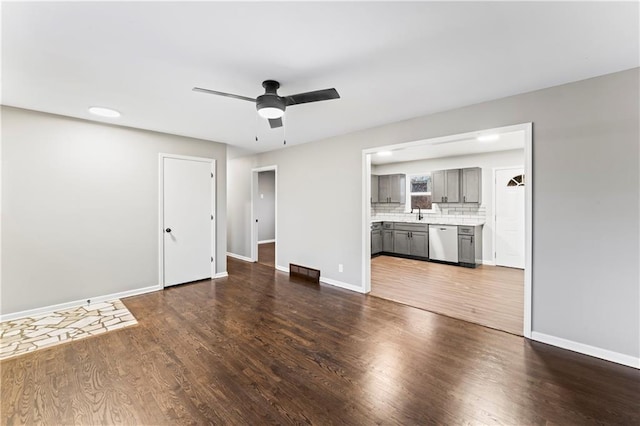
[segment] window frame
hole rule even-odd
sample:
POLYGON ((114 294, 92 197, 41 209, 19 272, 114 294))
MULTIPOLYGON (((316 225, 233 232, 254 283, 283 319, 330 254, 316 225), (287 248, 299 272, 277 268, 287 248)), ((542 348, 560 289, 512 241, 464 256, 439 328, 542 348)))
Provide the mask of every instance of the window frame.
MULTIPOLYGON (((412 206, 411 199, 412 195, 432 195, 432 191, 430 192, 411 192, 411 179, 412 177, 429 175, 430 181, 432 173, 430 170, 429 172, 413 173, 406 173, 406 188, 405 195, 406 193, 405 209, 405 213, 412 213, 411 204, 412 206)), ((432 199, 432 209, 422 209, 422 212, 433 212, 433 206, 434 204, 432 199)))

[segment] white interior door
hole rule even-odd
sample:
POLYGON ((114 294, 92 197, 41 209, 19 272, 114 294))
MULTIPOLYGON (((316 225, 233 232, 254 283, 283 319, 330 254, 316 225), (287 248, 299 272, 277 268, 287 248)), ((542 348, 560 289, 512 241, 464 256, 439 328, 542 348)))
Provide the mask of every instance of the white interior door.
POLYGON ((212 162, 187 159, 170 158, 163 158, 163 186, 164 274, 164 285, 168 286, 212 277, 212 229, 214 225, 212 207, 212 162))
POLYGON ((497 266, 504 266, 524 269, 525 263, 525 183, 523 168, 515 168, 511 169, 496 169, 495 190, 495 261, 497 266))

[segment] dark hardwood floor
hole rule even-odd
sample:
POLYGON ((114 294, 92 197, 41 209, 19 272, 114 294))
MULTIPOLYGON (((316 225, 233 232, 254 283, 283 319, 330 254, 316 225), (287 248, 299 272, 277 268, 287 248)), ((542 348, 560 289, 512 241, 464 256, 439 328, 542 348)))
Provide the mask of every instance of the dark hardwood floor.
POLYGON ((378 298, 327 286, 299 282, 269 267, 228 259, 229 278, 184 285, 122 300, 139 321, 139 325, 40 351, 1 362, 1 424, 252 424, 434 424, 493 423, 512 425, 545 424, 607 424, 636 425, 640 423, 640 371, 527 340, 517 336, 378 298))
POLYGON ((275 268, 275 247, 276 243, 274 242, 272 243, 263 243, 258 245, 258 263, 275 268))
POLYGON ((451 265, 382 255, 371 259, 371 294, 376 296, 441 314, 519 335, 523 335, 524 297, 524 271, 520 269, 482 265, 475 268, 467 268, 451 265))

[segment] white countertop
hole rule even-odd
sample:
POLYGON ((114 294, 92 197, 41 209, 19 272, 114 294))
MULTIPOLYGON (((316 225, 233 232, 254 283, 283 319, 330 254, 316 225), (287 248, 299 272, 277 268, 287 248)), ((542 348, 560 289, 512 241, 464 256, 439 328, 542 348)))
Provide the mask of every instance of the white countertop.
POLYGON ((419 222, 416 218, 412 219, 395 219, 387 217, 372 217, 370 222, 389 222, 412 223, 432 224, 443 225, 465 225, 472 226, 485 224, 485 219, 462 217, 448 216, 450 217, 430 218, 425 218, 419 222))

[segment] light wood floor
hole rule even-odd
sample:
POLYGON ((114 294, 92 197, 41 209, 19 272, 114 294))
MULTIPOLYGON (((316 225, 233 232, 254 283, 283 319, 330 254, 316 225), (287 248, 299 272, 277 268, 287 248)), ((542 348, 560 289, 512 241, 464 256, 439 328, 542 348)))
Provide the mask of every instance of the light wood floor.
POLYGON ((275 268, 275 242, 271 243, 264 243, 258 245, 258 263, 275 268))
POLYGON ((523 334, 524 284, 524 271, 519 269, 483 265, 474 269, 423 261, 386 256, 378 256, 371 260, 371 294, 376 296, 441 314, 519 335, 523 334))
POLYGON ((229 277, 188 284, 122 300, 139 321, 139 325, 43 350, 0 362, 0 424, 94 425, 109 424, 162 425, 240 424, 245 425, 281 424, 356 425, 393 424, 494 424, 517 425, 549 424, 568 425, 607 424, 640 425, 639 395, 640 371, 415 308, 325 285, 308 284, 264 265, 228 259, 229 277))

